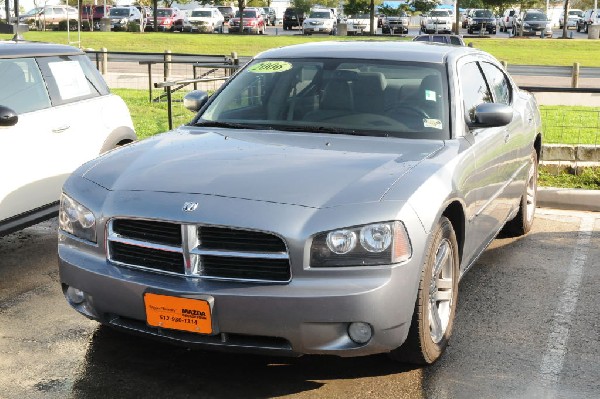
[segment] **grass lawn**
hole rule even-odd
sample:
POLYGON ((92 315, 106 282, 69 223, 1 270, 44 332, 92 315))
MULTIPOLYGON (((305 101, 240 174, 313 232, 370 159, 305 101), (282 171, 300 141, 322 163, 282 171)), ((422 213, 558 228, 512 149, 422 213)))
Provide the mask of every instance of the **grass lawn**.
POLYGON ((579 144, 600 145, 600 107, 554 106, 540 106, 542 117, 544 136, 544 143, 549 144, 569 144, 574 145, 579 144))
MULTIPOLYGON (((409 38, 387 37, 382 36, 369 38, 326 36, 304 36, 300 35, 286 36, 233 35, 225 34, 204 34, 109 32, 81 32, 81 47, 97 50, 104 47, 111 51, 162 52, 169 50, 175 53, 182 53, 228 55, 232 52, 237 52, 241 56, 251 56, 271 48, 314 41, 337 40, 409 40, 409 38)), ((473 42, 474 46, 492 54, 497 58, 510 64, 531 65, 555 65, 570 66, 577 61, 583 66, 590 66, 600 67, 600 40, 574 39, 570 40, 556 39, 491 39, 467 39, 468 42, 473 42)), ((69 42, 66 32, 39 32, 31 31, 23 35, 26 40, 52 42, 65 44, 69 42)), ((70 42, 77 41, 77 33, 70 33, 70 42)), ((0 34, 0 39, 10 39, 12 35, 0 34)))

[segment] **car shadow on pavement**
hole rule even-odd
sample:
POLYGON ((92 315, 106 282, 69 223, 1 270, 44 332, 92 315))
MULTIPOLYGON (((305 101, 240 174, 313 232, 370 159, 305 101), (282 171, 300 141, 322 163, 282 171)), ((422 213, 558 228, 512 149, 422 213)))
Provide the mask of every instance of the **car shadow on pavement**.
MULTIPOLYGON (((105 398, 109 397, 128 398, 153 397, 254 398, 266 398, 318 390, 333 380, 350 380, 368 377, 380 377, 395 374, 401 375, 415 373, 420 381, 420 369, 394 362, 385 355, 380 355, 356 358, 340 358, 329 356, 306 356, 298 358, 277 357, 192 350, 120 332, 105 326, 99 326, 91 339, 84 362, 76 376, 71 394, 72 398, 105 398)), ((398 385, 407 384, 415 378, 398 378, 398 385)), ((421 397, 420 389, 413 385, 410 389, 418 389, 416 397, 421 397)))

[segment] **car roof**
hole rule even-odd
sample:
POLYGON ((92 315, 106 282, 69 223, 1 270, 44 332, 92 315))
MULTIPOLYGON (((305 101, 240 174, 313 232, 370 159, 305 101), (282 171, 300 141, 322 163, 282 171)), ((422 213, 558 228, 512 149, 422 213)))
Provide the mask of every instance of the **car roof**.
POLYGON ((433 63, 445 63, 447 58, 451 56, 458 57, 464 54, 482 54, 479 50, 467 47, 421 42, 362 41, 349 41, 347 42, 314 42, 268 50, 256 56, 256 58, 327 58, 356 59, 374 59, 398 61, 411 61, 433 63))
POLYGON ((71 46, 57 44, 37 42, 20 41, 16 42, 11 40, 9 41, 0 41, 0 58, 18 58, 38 56, 72 55, 79 54, 84 54, 81 50, 71 46))

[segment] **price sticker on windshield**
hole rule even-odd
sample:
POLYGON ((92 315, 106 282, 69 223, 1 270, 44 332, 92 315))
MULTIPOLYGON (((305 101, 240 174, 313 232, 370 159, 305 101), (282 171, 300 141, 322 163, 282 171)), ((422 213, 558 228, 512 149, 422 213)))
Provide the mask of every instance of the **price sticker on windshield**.
POLYGON ((277 73, 286 71, 292 69, 292 64, 288 62, 282 61, 263 61, 265 62, 260 62, 249 67, 248 71, 255 73, 277 73))

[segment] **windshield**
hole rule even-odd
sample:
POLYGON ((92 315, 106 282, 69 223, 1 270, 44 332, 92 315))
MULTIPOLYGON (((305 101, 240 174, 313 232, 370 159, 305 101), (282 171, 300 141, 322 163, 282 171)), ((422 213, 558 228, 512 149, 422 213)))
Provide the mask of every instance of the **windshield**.
POLYGON ((257 129, 270 129, 326 133, 445 139, 449 137, 447 85, 443 66, 436 64, 374 60, 316 59, 288 59, 284 60, 255 60, 236 75, 210 103, 195 122, 199 125, 257 129))
POLYGON ((157 17, 169 17, 173 15, 174 13, 174 11, 170 9, 158 9, 157 12, 157 17))
MULTIPOLYGON (((257 12, 254 10, 244 10, 243 13, 243 17, 246 18, 257 18, 257 12)), ((236 10, 235 17, 238 18, 240 17, 239 9, 237 12, 236 10)))
POLYGON ((192 11, 191 17, 211 17, 211 11, 192 11))
POLYGON ((536 12, 536 13, 527 13, 524 19, 526 21, 546 21, 547 19, 546 15, 543 13, 536 12))
POLYGON ((28 16, 35 15, 39 13, 44 9, 41 8, 35 8, 28 11, 28 12, 22 15, 23 17, 28 16))
POLYGON ((569 10, 569 15, 572 16, 582 17, 583 16, 583 12, 581 11, 575 11, 571 10, 570 12, 569 10))
POLYGON ((448 17, 449 15, 450 14, 446 11, 437 11, 433 10, 435 11, 431 11, 430 15, 433 17, 448 17))
POLYGON ((313 18, 329 19, 330 17, 330 13, 328 12, 311 12, 310 16, 308 17, 313 18))
POLYGON ((118 17, 125 16, 129 16, 130 10, 126 8, 112 8, 109 15, 112 16, 120 16, 118 17))
POLYGON ((358 14, 353 16, 349 17, 351 18, 356 19, 368 19, 370 18, 369 14, 358 14))
POLYGON ((489 10, 478 10, 474 12, 474 17, 477 18, 491 18, 492 16, 492 12, 489 10))

